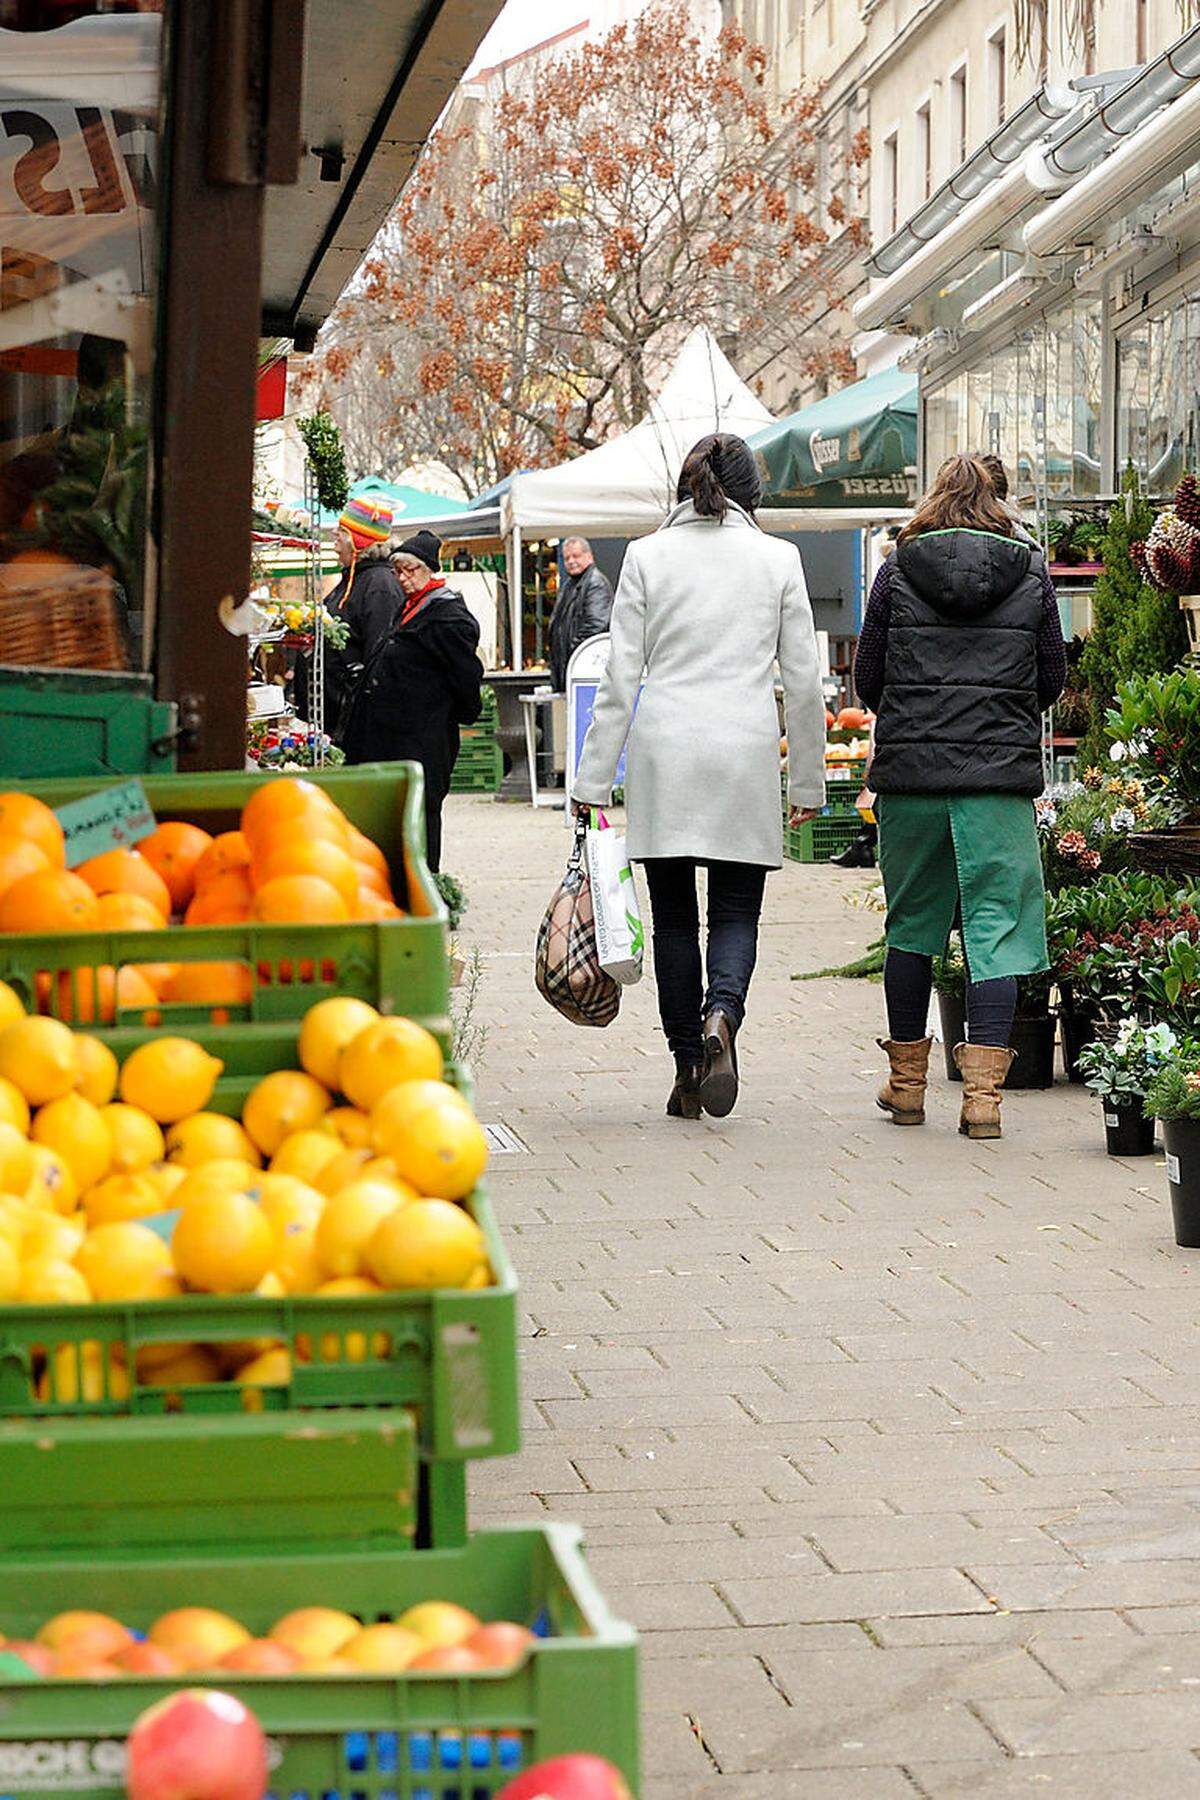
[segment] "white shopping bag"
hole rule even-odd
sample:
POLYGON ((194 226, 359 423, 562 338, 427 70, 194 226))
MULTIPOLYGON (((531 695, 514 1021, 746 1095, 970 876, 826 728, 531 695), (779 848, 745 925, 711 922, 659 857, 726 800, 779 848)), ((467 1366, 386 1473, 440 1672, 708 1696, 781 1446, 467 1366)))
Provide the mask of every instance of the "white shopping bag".
POLYGON ((626 853, 624 835, 611 827, 602 813, 592 813, 596 824, 586 832, 586 861, 592 897, 599 962, 601 967, 621 985, 632 985, 641 979, 643 967, 644 932, 631 868, 626 853))

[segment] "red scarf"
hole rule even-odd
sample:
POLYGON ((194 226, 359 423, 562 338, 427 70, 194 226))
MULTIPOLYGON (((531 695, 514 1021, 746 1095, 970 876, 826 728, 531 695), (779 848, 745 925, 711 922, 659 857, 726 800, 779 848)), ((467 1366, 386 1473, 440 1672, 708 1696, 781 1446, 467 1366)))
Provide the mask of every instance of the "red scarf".
POLYGON ((445 585, 443 577, 435 573, 421 590, 406 597, 398 623, 398 629, 406 626, 422 607, 432 592, 445 585))

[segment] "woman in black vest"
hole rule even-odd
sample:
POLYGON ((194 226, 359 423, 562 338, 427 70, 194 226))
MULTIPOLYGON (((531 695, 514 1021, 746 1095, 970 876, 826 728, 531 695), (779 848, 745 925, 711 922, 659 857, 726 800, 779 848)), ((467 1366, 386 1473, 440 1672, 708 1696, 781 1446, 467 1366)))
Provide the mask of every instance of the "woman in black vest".
POLYGON ((877 1101, 898 1125, 921 1125, 931 1040, 926 1034, 934 956, 941 953, 956 918, 960 920, 967 966, 967 1040, 953 1051, 964 1081, 960 1130, 972 1138, 999 1138, 1001 1090, 1013 1057, 1008 1048, 1020 975, 1046 969, 1045 908, 1033 799, 1042 791, 1041 714, 1061 694, 1067 667, 1056 597, 1040 548, 1017 536, 984 465, 962 454, 946 461, 875 581, 858 646, 854 683, 863 702, 877 711, 871 784, 879 799, 880 859, 888 905, 885 975, 890 1073, 877 1101))

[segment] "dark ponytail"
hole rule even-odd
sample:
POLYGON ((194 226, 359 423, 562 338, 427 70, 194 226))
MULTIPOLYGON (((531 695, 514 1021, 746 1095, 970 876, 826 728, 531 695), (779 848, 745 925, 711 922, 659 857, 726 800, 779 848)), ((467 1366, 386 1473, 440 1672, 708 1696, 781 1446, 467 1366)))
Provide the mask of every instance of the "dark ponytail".
POLYGON ((677 499, 682 502, 690 499, 701 517, 725 520, 728 502, 732 501, 748 513, 753 513, 761 501, 762 491, 758 465, 753 453, 743 439, 732 434, 707 435, 695 445, 684 460, 677 489, 677 499))

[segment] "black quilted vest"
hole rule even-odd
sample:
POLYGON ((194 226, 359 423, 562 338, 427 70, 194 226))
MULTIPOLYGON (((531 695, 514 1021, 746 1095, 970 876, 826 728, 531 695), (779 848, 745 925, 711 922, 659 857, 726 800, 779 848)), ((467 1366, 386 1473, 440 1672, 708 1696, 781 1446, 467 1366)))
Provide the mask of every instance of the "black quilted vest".
POLYGON ((956 793, 993 791, 1037 795, 1043 790, 1036 648, 1043 607, 1042 552, 1027 543, 986 532, 956 529, 922 534, 898 545, 890 578, 890 612, 883 696, 878 711, 871 787, 880 793, 956 793))

